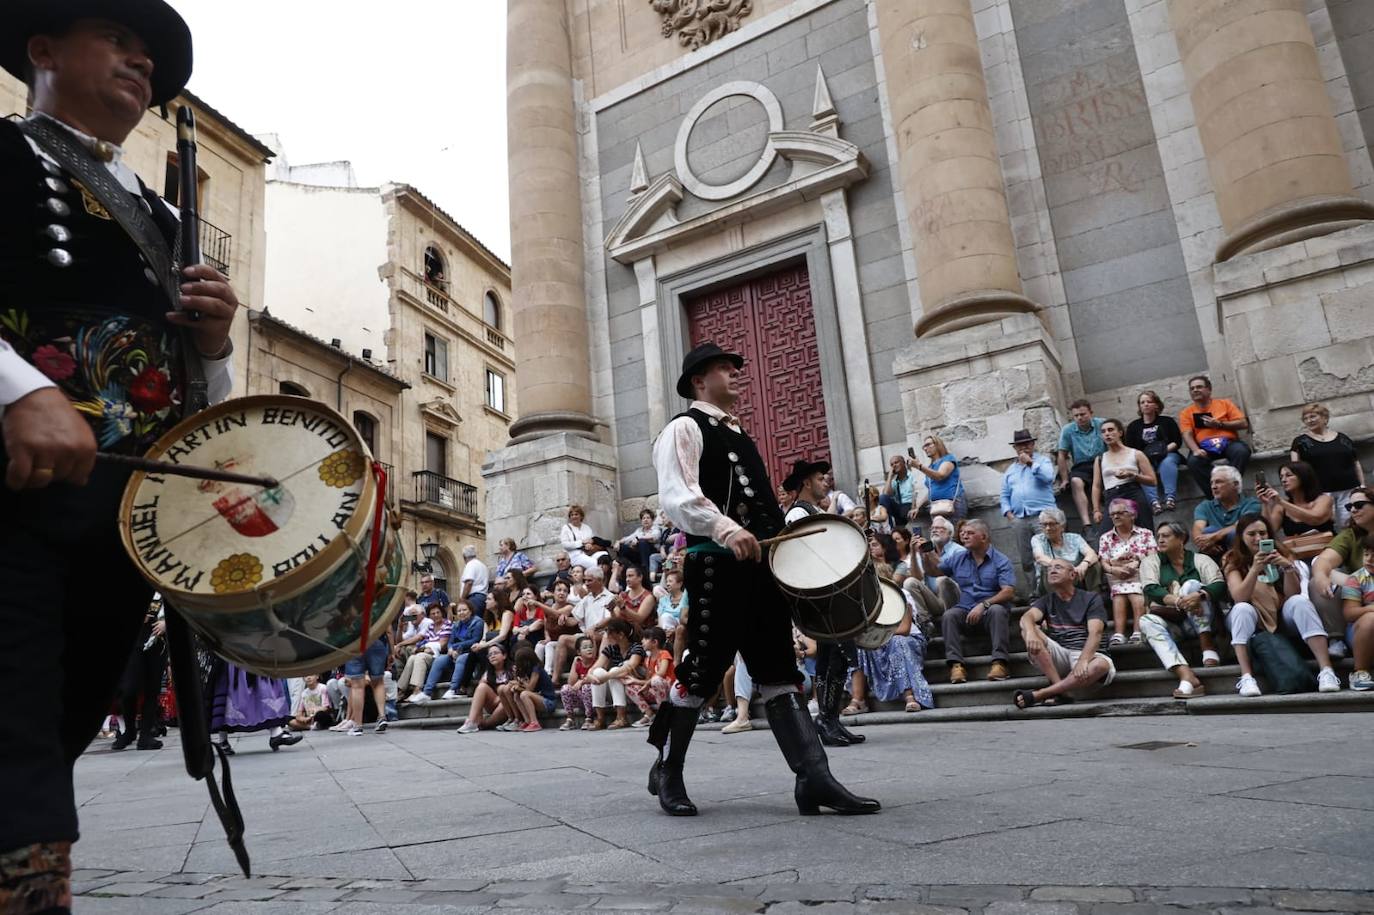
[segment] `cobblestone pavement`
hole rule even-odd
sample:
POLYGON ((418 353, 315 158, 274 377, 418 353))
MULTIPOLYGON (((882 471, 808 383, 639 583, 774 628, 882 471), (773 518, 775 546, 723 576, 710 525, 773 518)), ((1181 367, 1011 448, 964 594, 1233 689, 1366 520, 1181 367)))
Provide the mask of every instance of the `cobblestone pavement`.
POLYGON ((853 789, 882 799, 885 811, 873 818, 798 817, 790 797, 791 780, 767 731, 699 734, 689 761, 688 785, 703 814, 690 820, 663 817, 643 787, 651 752, 638 732, 455 735, 447 731, 402 731, 358 737, 313 732, 298 746, 271 753, 263 734, 237 738, 232 777, 244 811, 255 878, 240 878, 202 786, 185 776, 174 738, 158 753, 95 747, 76 766, 83 836, 76 849, 76 912, 145 915, 215 912, 349 913, 638 911, 642 912, 899 913, 1374 912, 1374 733, 1369 715, 1122 718, 870 727, 866 745, 831 751, 832 768, 853 789))

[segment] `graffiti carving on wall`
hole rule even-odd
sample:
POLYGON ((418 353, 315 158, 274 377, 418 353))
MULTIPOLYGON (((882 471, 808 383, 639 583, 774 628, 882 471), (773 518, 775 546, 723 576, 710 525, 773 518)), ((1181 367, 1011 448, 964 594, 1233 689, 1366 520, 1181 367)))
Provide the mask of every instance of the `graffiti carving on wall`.
POLYGON ((741 20, 752 12, 753 0, 649 0, 652 7, 662 18, 662 33, 665 38, 676 35, 680 44, 695 50, 739 28, 741 20))

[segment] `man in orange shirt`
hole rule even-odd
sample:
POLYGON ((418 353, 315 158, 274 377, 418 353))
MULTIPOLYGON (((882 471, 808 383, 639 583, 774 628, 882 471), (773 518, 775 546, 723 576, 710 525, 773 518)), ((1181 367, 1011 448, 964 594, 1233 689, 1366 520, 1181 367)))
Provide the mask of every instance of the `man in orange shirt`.
POLYGON ((1188 466, 1201 492, 1210 492, 1212 464, 1223 459, 1243 475, 1251 454, 1250 448, 1239 437, 1238 433, 1249 428, 1249 423, 1243 412, 1232 402, 1224 398, 1213 398, 1211 380, 1203 374, 1189 378, 1189 392, 1193 402, 1182 410, 1179 417, 1179 424, 1184 442, 1189 449, 1188 466))

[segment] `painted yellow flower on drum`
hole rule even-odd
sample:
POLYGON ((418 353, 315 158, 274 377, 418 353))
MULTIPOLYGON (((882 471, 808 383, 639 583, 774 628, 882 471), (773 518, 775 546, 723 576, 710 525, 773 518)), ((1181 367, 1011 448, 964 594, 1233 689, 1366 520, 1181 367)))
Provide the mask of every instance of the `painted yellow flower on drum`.
POLYGON ((241 553, 232 555, 222 560, 212 572, 211 583, 216 594, 247 590, 251 588, 262 580, 263 566, 261 560, 251 554, 241 553))
POLYGON ((321 463, 318 471, 320 479, 328 485, 337 488, 347 488, 363 476, 366 469, 366 463, 362 454, 352 450, 344 450, 333 453, 321 463))

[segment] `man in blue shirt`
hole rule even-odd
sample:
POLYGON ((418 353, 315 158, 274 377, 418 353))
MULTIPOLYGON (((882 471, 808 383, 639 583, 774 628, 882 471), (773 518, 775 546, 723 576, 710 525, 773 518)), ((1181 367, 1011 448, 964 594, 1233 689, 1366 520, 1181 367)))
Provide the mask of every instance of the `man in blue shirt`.
POLYGON ((1020 563, 1024 573, 1028 592, 1033 591, 1036 578, 1036 565, 1032 549, 1032 540, 1038 528, 1038 516, 1042 510, 1056 508, 1053 487, 1055 476, 1054 466, 1046 455, 1035 454, 1035 439, 1027 429, 1016 431, 1011 444, 1017 457, 1004 474, 1001 493, 1000 506, 1003 515, 1011 524, 1016 534, 1020 563))
POLYGON ((911 515, 919 510, 921 503, 917 501, 917 492, 914 474, 910 473, 908 459, 900 455, 894 455, 890 460, 890 465, 878 503, 888 510, 892 527, 905 527, 911 515))
POLYGON ((1097 534, 1089 508, 1089 497, 1093 479, 1094 459, 1107 450, 1100 431, 1103 420, 1093 416, 1091 404, 1082 398, 1069 405, 1072 421, 1061 429, 1058 445, 1059 478, 1056 484, 1057 489, 1069 488, 1085 532, 1089 533, 1089 542, 1096 542, 1097 534))
POLYGON ((1196 549, 1219 559, 1231 545, 1236 531, 1236 525, 1241 516, 1248 513, 1261 514, 1261 506, 1256 497, 1243 494, 1241 474, 1236 468, 1227 464, 1219 464, 1212 467, 1210 485, 1213 498, 1197 504, 1194 515, 1193 538, 1196 549))
POLYGON ((435 580, 432 574, 426 572, 421 579, 421 593, 418 598, 418 602, 424 609, 426 617, 431 606, 438 605, 447 613, 450 601, 449 597, 443 589, 436 588, 435 580))
POLYGON ((930 568, 934 554, 922 552, 923 537, 913 538, 922 574, 942 574, 950 577, 959 586, 960 596, 955 606, 946 608, 941 618, 950 683, 965 683, 967 678, 961 641, 964 629, 985 628, 991 638, 993 663, 987 679, 994 681, 1008 679, 1010 603, 1015 595, 1015 570, 1009 558, 991 546, 989 527, 982 520, 975 519, 965 522, 962 532, 965 550, 939 562, 936 568, 930 568))

